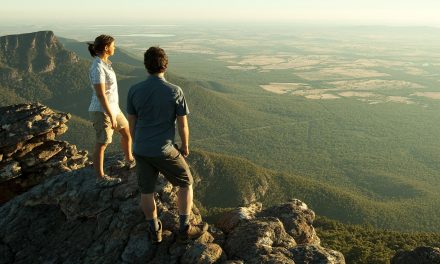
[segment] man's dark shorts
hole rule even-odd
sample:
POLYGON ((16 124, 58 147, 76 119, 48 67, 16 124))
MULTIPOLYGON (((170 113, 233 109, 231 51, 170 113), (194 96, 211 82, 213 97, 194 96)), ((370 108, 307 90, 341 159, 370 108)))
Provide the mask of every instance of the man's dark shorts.
POLYGON ((142 194, 149 194, 154 192, 157 179, 160 171, 164 175, 169 182, 174 186, 187 187, 193 184, 193 179, 189 167, 184 158, 176 148, 172 148, 168 154, 164 157, 148 157, 137 155, 135 153, 136 163, 136 170, 138 181, 138 185, 142 194))

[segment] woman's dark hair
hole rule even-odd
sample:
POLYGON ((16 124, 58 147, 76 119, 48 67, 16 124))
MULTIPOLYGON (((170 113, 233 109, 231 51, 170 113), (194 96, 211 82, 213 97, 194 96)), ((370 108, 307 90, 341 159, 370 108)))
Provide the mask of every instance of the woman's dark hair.
POLYGON ((168 64, 168 57, 163 49, 158 47, 150 47, 144 54, 144 63, 145 67, 150 74, 162 73, 163 71, 164 73, 167 68, 168 64))
POLYGON ((96 56, 104 51, 106 46, 110 45, 114 40, 115 39, 111 36, 107 35, 101 35, 97 37, 96 38, 94 42, 95 43, 87 43, 88 45, 88 49, 92 57, 96 57, 96 56))

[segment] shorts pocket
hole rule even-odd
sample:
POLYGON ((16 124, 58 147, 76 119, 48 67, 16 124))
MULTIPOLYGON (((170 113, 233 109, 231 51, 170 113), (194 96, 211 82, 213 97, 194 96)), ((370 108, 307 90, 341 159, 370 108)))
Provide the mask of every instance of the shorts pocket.
POLYGON ((172 147, 171 146, 170 151, 167 152, 165 156, 167 160, 168 159, 174 160, 176 159, 181 155, 180 151, 175 148, 176 147, 172 147))

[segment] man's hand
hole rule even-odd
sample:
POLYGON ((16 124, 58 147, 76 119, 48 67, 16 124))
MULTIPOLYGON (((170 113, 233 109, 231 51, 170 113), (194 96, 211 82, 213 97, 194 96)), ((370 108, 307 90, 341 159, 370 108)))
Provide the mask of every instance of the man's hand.
POLYGON ((183 146, 183 144, 180 150, 181 154, 185 157, 186 157, 188 156, 190 152, 189 150, 189 146, 185 145, 187 146, 183 146))

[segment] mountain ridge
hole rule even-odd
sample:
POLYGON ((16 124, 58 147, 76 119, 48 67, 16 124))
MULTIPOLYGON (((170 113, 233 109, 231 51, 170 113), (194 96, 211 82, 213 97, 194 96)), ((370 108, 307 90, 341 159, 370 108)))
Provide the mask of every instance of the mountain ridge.
POLYGON ((22 34, 2 36, 0 38, 0 63, 9 67, 18 69, 19 72, 34 73, 38 74, 52 72, 58 63, 75 63, 79 60, 75 53, 64 49, 64 47, 57 39, 52 31, 38 31, 38 32, 22 34))

